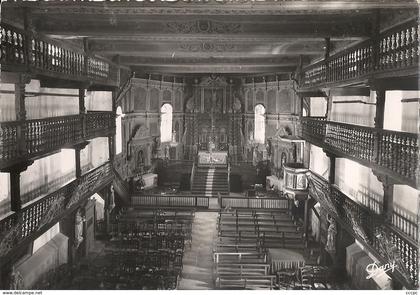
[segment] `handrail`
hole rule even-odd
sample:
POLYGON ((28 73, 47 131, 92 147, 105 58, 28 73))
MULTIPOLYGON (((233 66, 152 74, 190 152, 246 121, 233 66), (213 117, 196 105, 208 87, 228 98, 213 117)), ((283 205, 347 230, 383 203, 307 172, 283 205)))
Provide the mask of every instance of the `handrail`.
POLYGON ((30 158, 54 151, 63 147, 72 145, 100 136, 106 136, 112 133, 115 127, 115 114, 111 112, 87 112, 89 113, 74 115, 53 117, 21 121, 3 122, 0 123, 0 169, 21 160, 30 158))
POLYGON ((364 78, 373 75, 384 74, 388 73, 394 75, 399 70, 411 70, 413 74, 418 72, 419 47, 419 35, 418 37, 419 24, 417 18, 413 18, 400 25, 395 26, 380 33, 377 39, 372 39, 364 40, 330 56, 324 60, 318 61, 303 68, 301 78, 299 82, 301 88, 306 88, 319 87, 350 80, 364 78))
POLYGON ((231 170, 230 161, 230 157, 228 160, 228 169, 227 173, 228 187, 228 194, 230 194, 230 174, 231 170))
POLYGON ((311 117, 303 117, 301 121, 302 127, 302 135, 304 139, 310 142, 321 146, 334 153, 340 153, 347 157, 355 158, 363 163, 373 164, 377 167, 389 171, 410 185, 415 185, 418 155, 419 146, 418 145, 417 134, 351 124, 339 122, 315 119, 311 117))
POLYGON ((110 163, 106 162, 69 183, 56 191, 45 196, 31 201, 23 205, 21 211, 15 212, 9 215, 4 219, 0 220, 0 259, 3 260, 6 255, 17 245, 30 241, 38 234, 46 229, 69 212, 71 212, 81 204, 86 199, 112 181, 113 177, 110 163))
POLYGON ((56 40, 35 32, 23 30, 6 23, 0 23, 1 37, 1 53, 0 60, 3 71, 15 71, 29 72, 54 77, 64 78, 69 80, 84 81, 88 79, 101 85, 112 86, 119 86, 119 75, 120 68, 114 63, 102 57, 86 53, 80 48, 68 42, 56 40))
POLYGON ((209 208, 209 197, 204 195, 182 195, 176 194, 172 195, 146 194, 135 194, 131 196, 131 206, 142 206, 165 207, 178 207, 209 208))

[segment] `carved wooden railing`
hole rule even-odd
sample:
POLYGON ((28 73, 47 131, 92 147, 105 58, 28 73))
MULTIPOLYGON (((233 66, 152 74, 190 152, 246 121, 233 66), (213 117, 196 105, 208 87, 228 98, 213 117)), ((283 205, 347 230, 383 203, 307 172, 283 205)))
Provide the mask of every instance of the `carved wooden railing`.
POLYGON ((32 201, 24 205, 20 212, 13 212, 7 217, 0 221, 0 258, 2 258, 14 247, 19 244, 33 239, 33 235, 37 235, 55 223, 66 214, 72 211, 93 194, 107 185, 111 183, 114 176, 111 168, 111 164, 108 162, 80 176, 82 177, 74 180, 58 190, 43 197, 32 201))
POLYGON ((55 117, 40 119, 28 120, 20 122, 0 122, 0 168, 5 167, 18 161, 34 157, 57 150, 64 147, 73 145, 86 140, 101 136, 107 136, 115 132, 115 115, 111 112, 88 112, 87 114, 55 117))
POLYGON ((0 59, 3 71, 25 72, 70 80, 84 81, 89 80, 100 85, 113 86, 118 86, 120 75, 118 66, 100 57, 86 54, 82 49, 78 48, 71 44, 55 40, 33 32, 25 31, 10 25, 2 23, 0 27, 1 34, 0 59))
POLYGON ((241 197, 225 196, 221 196, 221 207, 224 208, 228 207, 233 208, 261 209, 285 210, 290 209, 290 200, 285 198, 261 197, 262 198, 241 197))
POLYGON ((169 195, 146 194, 141 195, 135 195, 131 197, 131 202, 132 206, 140 206, 163 207, 177 207, 205 208, 209 208, 209 197, 202 195, 169 195))
POLYGON ((393 226, 385 221, 384 217, 373 212, 367 208, 349 198, 335 186, 331 185, 324 179, 320 176, 312 172, 310 178, 310 185, 309 187, 310 195, 320 202, 322 207, 330 214, 350 233, 359 241, 372 251, 375 256, 382 259, 381 263, 388 263, 390 249, 384 251, 383 247, 383 243, 378 234, 386 235, 395 246, 398 251, 397 260, 401 262, 397 266, 399 278, 404 280, 410 286, 418 286, 418 243, 407 235, 398 230, 393 226))
POLYGON ((395 75, 395 72, 401 70, 411 70, 418 71, 419 51, 419 24, 417 19, 413 19, 380 33, 377 39, 368 39, 335 54, 326 59, 307 66, 303 70, 300 83, 300 88, 307 88, 324 86, 331 84, 349 81, 353 79, 360 79, 375 75, 386 74, 395 75))
POLYGON ((320 146, 334 153, 359 160, 367 164, 373 164, 380 168, 384 168, 387 172, 391 172, 409 184, 415 184, 418 155, 418 149, 417 134, 368 127, 343 123, 321 120, 317 118, 307 117, 303 117, 301 121, 302 125, 302 134, 304 139, 312 143, 320 146))

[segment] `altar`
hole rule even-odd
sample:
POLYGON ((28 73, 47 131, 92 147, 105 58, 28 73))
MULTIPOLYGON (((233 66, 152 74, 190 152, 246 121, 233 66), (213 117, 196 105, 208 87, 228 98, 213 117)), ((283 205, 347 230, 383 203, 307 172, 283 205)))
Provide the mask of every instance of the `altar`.
POLYGON ((207 165, 226 165, 227 163, 227 152, 220 151, 216 152, 213 152, 202 151, 198 152, 198 164, 207 165))

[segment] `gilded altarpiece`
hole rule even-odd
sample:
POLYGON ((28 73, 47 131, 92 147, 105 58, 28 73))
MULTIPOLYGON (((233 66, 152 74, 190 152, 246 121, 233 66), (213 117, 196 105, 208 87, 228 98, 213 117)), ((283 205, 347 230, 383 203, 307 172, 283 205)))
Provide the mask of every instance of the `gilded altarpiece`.
POLYGON ((211 76, 200 79, 201 81, 196 80, 191 87, 191 95, 187 101, 186 106, 185 124, 186 126, 186 139, 185 137, 186 151, 185 156, 189 158, 193 157, 198 151, 209 151, 211 148, 213 151, 228 152, 232 160, 237 159, 237 147, 240 143, 241 135, 240 133, 242 121, 241 103, 238 92, 236 91, 237 87, 233 84, 232 80, 228 81, 224 78, 211 76))

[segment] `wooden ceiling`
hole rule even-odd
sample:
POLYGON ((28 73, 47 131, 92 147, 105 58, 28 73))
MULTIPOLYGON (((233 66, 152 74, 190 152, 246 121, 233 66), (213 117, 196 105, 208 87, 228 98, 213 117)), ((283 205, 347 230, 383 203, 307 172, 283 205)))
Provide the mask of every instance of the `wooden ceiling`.
POLYGON ((300 62, 308 63, 312 60, 322 58, 325 54, 326 38, 330 38, 330 47, 333 52, 372 35, 373 27, 379 22, 377 17, 379 9, 381 24, 403 18, 418 8, 415 2, 408 0, 346 0, 338 1, 316 0, 267 0, 263 2, 246 0, 228 0, 151 1, 82 2, 58 2, 54 1, 30 3, 3 3, 2 20, 13 23, 20 19, 22 14, 22 6, 26 8, 32 27, 37 31, 56 38, 73 40, 81 43, 84 39, 88 50, 94 53, 118 60, 122 64, 129 66, 136 72, 149 73, 181 74, 206 73, 231 73, 239 74, 290 73, 294 71, 300 62))

